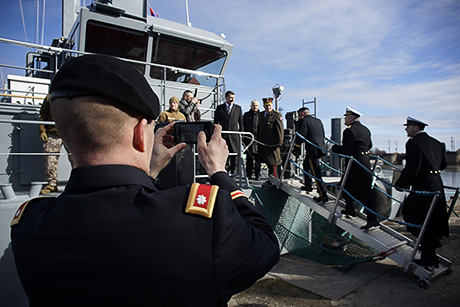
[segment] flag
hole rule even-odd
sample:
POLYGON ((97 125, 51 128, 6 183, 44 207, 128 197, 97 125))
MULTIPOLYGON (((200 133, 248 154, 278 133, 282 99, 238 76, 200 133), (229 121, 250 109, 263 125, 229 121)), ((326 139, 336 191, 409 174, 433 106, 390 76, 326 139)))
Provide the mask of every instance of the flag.
POLYGON ((152 9, 150 5, 149 4, 149 8, 151 16, 156 17, 158 17, 158 13, 157 15, 156 12, 152 9))

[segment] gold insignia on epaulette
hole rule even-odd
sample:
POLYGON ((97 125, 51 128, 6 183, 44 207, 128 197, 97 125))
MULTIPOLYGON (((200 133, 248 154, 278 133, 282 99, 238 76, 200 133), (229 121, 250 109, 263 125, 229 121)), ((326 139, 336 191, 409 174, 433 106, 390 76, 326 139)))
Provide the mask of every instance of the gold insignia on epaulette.
POLYGON ((219 187, 215 185, 209 185, 205 184, 193 183, 191 188, 186 207, 185 212, 188 213, 200 215, 210 218, 212 217, 214 207, 217 194, 219 187))
POLYGON ((38 200, 51 199, 56 198, 54 197, 39 197, 28 200, 21 205, 20 205, 15 214, 10 224, 10 227, 18 224, 27 206, 31 204, 30 203, 34 202, 38 200))
POLYGON ((20 205, 15 214, 11 222, 10 227, 18 224, 22 216, 24 211, 25 211, 26 207, 30 202, 32 200, 30 200, 25 202, 21 205, 20 205))
POLYGON ((241 197, 245 197, 248 201, 254 205, 254 203, 250 200, 248 196, 240 190, 236 190, 230 193, 231 195, 232 200, 236 200, 234 199, 241 197))
POLYGON ((238 190, 231 192, 231 196, 232 200, 242 196, 247 197, 242 191, 238 190))

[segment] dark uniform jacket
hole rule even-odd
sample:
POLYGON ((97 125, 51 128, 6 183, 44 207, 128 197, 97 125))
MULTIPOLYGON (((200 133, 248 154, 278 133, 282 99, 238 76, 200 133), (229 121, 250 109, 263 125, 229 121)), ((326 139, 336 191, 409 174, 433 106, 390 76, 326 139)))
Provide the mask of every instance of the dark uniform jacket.
POLYGON ((260 160, 272 166, 276 166, 281 164, 281 156, 280 147, 282 146, 284 139, 284 131, 280 113, 276 111, 274 111, 267 113, 267 115, 265 111, 259 113, 259 125, 257 137, 258 141, 262 144, 259 144, 259 150, 260 160))
MULTIPOLYGON (((254 136, 256 140, 257 137, 258 126, 259 116, 259 111, 257 111, 249 110, 243 114, 244 131, 247 132, 251 132, 254 136)), ((258 148, 257 143, 255 140, 252 144, 250 149, 249 149, 251 153, 256 153, 258 152, 258 148)), ((243 138, 243 142, 246 146, 247 145, 251 142, 251 140, 248 135, 248 137, 243 138)))
MULTIPOLYGON (((368 128, 359 121, 355 121, 343 131, 342 145, 332 145, 332 151, 334 152, 353 157, 367 169, 371 168, 370 164, 369 151, 372 147, 371 134, 368 128)), ((372 195, 371 185, 372 183, 372 174, 365 170, 364 168, 354 161, 351 168, 348 178, 346 182, 345 189, 361 202, 364 206, 369 206, 371 201, 372 195)), ((348 164, 348 159, 345 160, 348 164)))
MULTIPOLYGON (((406 165, 395 184, 397 186, 407 189, 411 186, 413 191, 440 191, 439 199, 437 203, 429 224, 428 231, 438 238, 449 235, 446 207, 446 202, 441 174, 441 171, 447 168, 445 144, 431 137, 425 132, 420 132, 406 143, 406 165)), ((430 206, 433 196, 421 195, 411 192, 404 202, 403 211, 404 221, 418 225, 422 225, 430 206)), ((412 228, 408 228, 416 234, 419 230, 412 228)))
MULTIPOLYGON (((222 126, 222 131, 244 131, 243 118, 242 114, 242 110, 240 106, 233 103, 229 114, 226 103, 217 106, 215 111, 214 118, 214 123, 222 126)), ((238 151, 241 146, 238 135, 234 134, 222 134, 222 136, 226 141, 229 148, 229 151, 234 153, 238 151)))
POLYGON ((58 198, 36 199, 27 206, 18 224, 12 227, 12 246, 18 273, 32 306, 225 306, 232 295, 248 287, 270 270, 279 258, 278 242, 265 218, 244 196, 233 199, 229 191, 237 191, 237 186, 225 172, 215 173, 210 182, 219 186, 212 218, 184 212, 190 187, 181 187, 158 191, 148 176, 142 170, 120 164, 73 168, 66 190, 58 198))
MULTIPOLYGON (((309 158, 320 158, 325 155, 325 151, 318 148, 319 147, 324 149, 326 148, 324 139, 325 135, 324 128, 321 120, 310 115, 308 115, 303 118, 297 123, 297 131, 306 139, 314 144, 318 146, 316 147, 309 143, 305 141, 306 157, 309 158)), ((298 137, 296 139, 296 144, 300 144, 304 141, 298 137)))

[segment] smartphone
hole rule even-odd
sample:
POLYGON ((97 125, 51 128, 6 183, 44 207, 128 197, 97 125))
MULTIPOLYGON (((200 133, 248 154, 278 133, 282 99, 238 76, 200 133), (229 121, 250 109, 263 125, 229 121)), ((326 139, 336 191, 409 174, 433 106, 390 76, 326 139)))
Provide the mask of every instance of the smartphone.
POLYGON ((177 144, 183 142, 190 144, 196 144, 198 135, 200 131, 204 131, 206 135, 206 142, 209 142, 213 132, 214 126, 213 122, 209 121, 202 121, 200 122, 179 122, 175 123, 174 128, 174 142, 177 144))

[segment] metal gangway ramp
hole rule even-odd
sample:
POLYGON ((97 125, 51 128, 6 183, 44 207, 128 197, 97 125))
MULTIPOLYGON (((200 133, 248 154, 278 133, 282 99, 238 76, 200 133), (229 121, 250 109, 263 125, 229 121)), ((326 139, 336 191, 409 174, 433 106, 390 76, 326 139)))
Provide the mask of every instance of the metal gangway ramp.
MULTIPOLYGON (((410 238, 392 229, 381 222, 379 228, 366 231, 361 230, 360 227, 366 224, 366 217, 363 213, 357 212, 357 217, 347 217, 338 211, 338 213, 332 215, 332 221, 330 221, 364 243, 368 245, 403 267, 405 271, 412 273, 419 277, 418 283, 420 287, 425 288, 429 286, 430 281, 444 274, 451 272, 451 262, 438 254, 439 260, 439 268, 435 269, 429 269, 425 267, 417 265, 413 261, 416 255, 420 257, 420 252, 414 249, 416 242, 410 238)), ((312 195, 308 195, 302 192, 300 188, 300 182, 292 180, 288 183, 272 177, 269 179, 275 185, 285 192, 298 200, 326 219, 330 219, 331 215, 334 211, 336 198, 328 195, 332 200, 326 203, 319 203, 313 200, 312 195)), ((345 206, 343 202, 339 200, 339 205, 344 208, 345 206)))
MULTIPOLYGON (((271 183, 296 199, 332 223, 336 225, 357 239, 376 250, 383 256, 389 257, 392 260, 403 267, 406 273, 410 272, 419 277, 418 281, 418 285, 423 288, 428 288, 430 281, 440 276, 451 272, 451 261, 438 254, 439 262, 439 268, 427 267, 417 265, 414 261, 415 258, 420 258, 420 252, 417 247, 418 247, 426 229, 427 223, 431 215, 438 197, 438 193, 433 196, 430 210, 418 238, 414 240, 398 232, 385 224, 386 220, 380 221, 380 225, 376 229, 364 230, 359 228, 367 223, 366 215, 357 209, 356 217, 347 216, 341 213, 341 209, 345 209, 345 204, 341 199, 342 190, 340 186, 337 196, 328 192, 328 198, 331 200, 326 203, 320 203, 313 200, 313 195, 302 193, 300 180, 282 180, 272 177, 269 178, 271 183)), ((449 210, 449 217, 452 212, 459 195, 459 188, 443 187, 455 190, 455 194, 452 200, 449 210)), ((322 180, 328 185, 332 184, 327 182, 328 178, 326 177, 322 180)), ((310 142, 297 133, 296 136, 303 138, 305 142, 310 142)), ((293 140, 288 156, 290 156, 294 142, 293 140)), ((308 175, 314 180, 318 179, 304 171, 308 175)), ((345 181, 348 173, 347 170, 344 175, 345 181)), ((290 160, 295 166, 299 167, 294 161, 290 160)), ((280 176, 284 179, 284 171, 280 176)), ((348 170, 352 161, 349 161, 348 170)), ((337 176, 334 180, 338 181, 337 176)))

